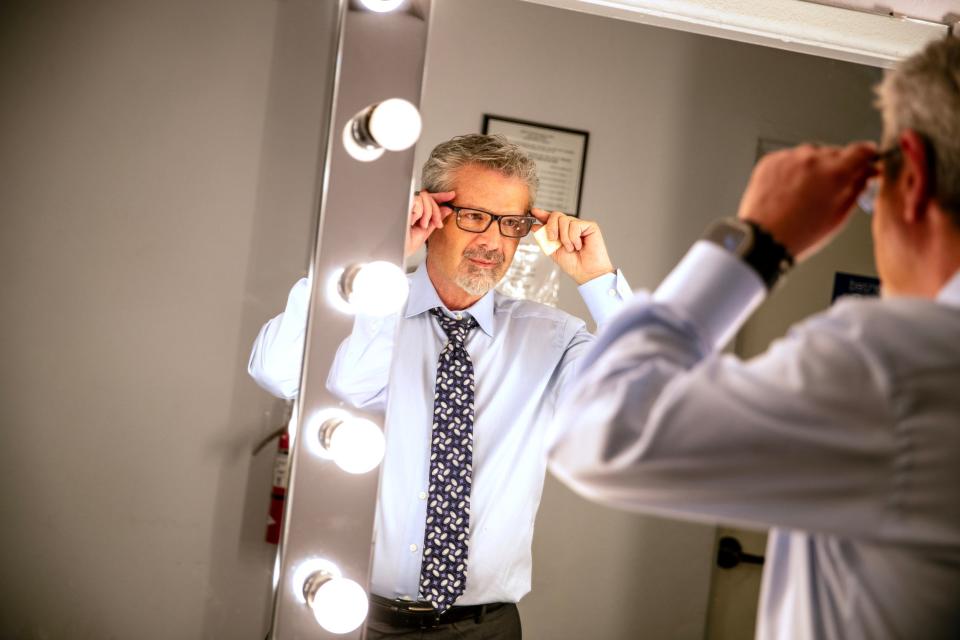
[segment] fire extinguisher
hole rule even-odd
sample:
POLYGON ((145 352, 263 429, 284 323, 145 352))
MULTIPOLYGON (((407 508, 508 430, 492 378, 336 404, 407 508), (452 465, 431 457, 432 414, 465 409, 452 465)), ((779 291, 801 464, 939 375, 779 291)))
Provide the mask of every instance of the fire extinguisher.
POLYGON ((279 543, 285 503, 285 495, 288 482, 289 458, 289 433, 285 430, 279 437, 277 450, 274 460, 272 485, 268 520, 266 532, 266 541, 275 544, 279 543))
POLYGON ((278 544, 280 539, 289 473, 289 461, 290 445, 289 430, 293 423, 292 415, 293 409, 293 401, 287 401, 283 424, 260 442, 254 449, 253 455, 257 455, 271 440, 278 439, 278 445, 274 460, 269 512, 265 540, 270 543, 278 544))

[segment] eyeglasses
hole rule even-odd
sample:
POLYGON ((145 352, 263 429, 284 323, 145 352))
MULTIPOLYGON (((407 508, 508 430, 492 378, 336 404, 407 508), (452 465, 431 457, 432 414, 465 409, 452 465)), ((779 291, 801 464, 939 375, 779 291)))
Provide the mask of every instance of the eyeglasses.
MULTIPOLYGON (((872 214, 879 191, 880 183, 878 177, 872 177, 867 182, 866 186, 857 199, 857 203, 860 209, 868 214, 872 214)), ((878 153, 874 160, 874 165, 894 158, 900 155, 901 149, 898 145, 878 153)))
POLYGON ((528 214, 517 214, 497 215, 484 210, 461 207, 445 203, 441 206, 449 207, 455 213, 457 226, 462 230, 473 233, 484 233, 496 219, 500 233, 504 236, 512 238, 521 238, 528 234, 538 219, 528 214))

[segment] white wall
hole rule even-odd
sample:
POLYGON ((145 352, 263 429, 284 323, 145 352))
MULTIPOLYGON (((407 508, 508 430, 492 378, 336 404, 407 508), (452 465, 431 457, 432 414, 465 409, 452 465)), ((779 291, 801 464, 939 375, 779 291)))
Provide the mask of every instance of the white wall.
POLYGON ((332 3, 302 0, 34 1, 0 3, 0 213, 0 266, 2 358, 0 362, 0 505, 5 521, 0 531, 0 635, 4 638, 212 638, 262 638, 268 628, 274 547, 264 541, 273 450, 251 459, 252 446, 278 422, 281 408, 245 376, 246 357, 259 324, 282 307, 288 287, 305 269, 313 222, 318 146, 326 106, 332 3))
MULTIPOLYGON (((878 137, 878 120, 871 110, 870 85, 879 78, 875 69, 610 20, 509 0, 459 0, 437 2, 428 56, 423 111, 425 127, 418 153, 420 165, 431 147, 455 134, 479 131, 484 112, 588 130, 590 134, 582 207, 583 216, 599 220, 613 259, 636 287, 654 287, 713 219, 735 213, 761 137, 775 140, 835 142, 878 137)), ((713 547, 713 528, 611 511, 586 503, 551 479, 545 490, 534 547, 534 590, 520 605, 527 636, 534 639, 699 638, 704 636, 713 547)), ((572 284, 565 279, 560 296, 561 306, 583 317, 587 313, 572 284)), ((851 229, 853 246, 865 246, 865 227, 851 229)))

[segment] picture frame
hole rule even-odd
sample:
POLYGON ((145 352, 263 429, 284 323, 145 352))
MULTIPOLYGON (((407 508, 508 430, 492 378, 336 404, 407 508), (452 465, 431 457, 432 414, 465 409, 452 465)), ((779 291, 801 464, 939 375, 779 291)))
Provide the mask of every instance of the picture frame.
POLYGON ((534 206, 550 211, 561 211, 579 218, 589 138, 589 131, 490 114, 483 114, 482 134, 500 134, 526 151, 536 164, 540 181, 540 186, 534 206))

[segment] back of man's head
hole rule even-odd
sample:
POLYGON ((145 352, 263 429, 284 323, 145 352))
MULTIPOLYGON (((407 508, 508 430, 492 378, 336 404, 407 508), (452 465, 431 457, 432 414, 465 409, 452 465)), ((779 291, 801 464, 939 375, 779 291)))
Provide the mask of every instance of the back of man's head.
POLYGON ((476 165, 495 170, 506 176, 518 178, 527 184, 531 205, 535 200, 539 183, 535 164, 522 148, 500 135, 469 134, 455 137, 435 147, 423 167, 421 184, 423 189, 432 193, 454 190, 454 183, 457 170, 466 165, 476 165))
MULTIPOLYGON (((904 61, 894 70, 888 73, 877 89, 878 103, 884 122, 884 148, 896 145, 899 134, 906 129, 913 129, 926 140, 933 176, 931 194, 941 207, 950 213, 955 224, 960 228, 960 38, 950 37, 930 43, 925 49, 904 61)), ((893 162, 885 163, 890 177, 898 175, 900 164, 893 162)))

